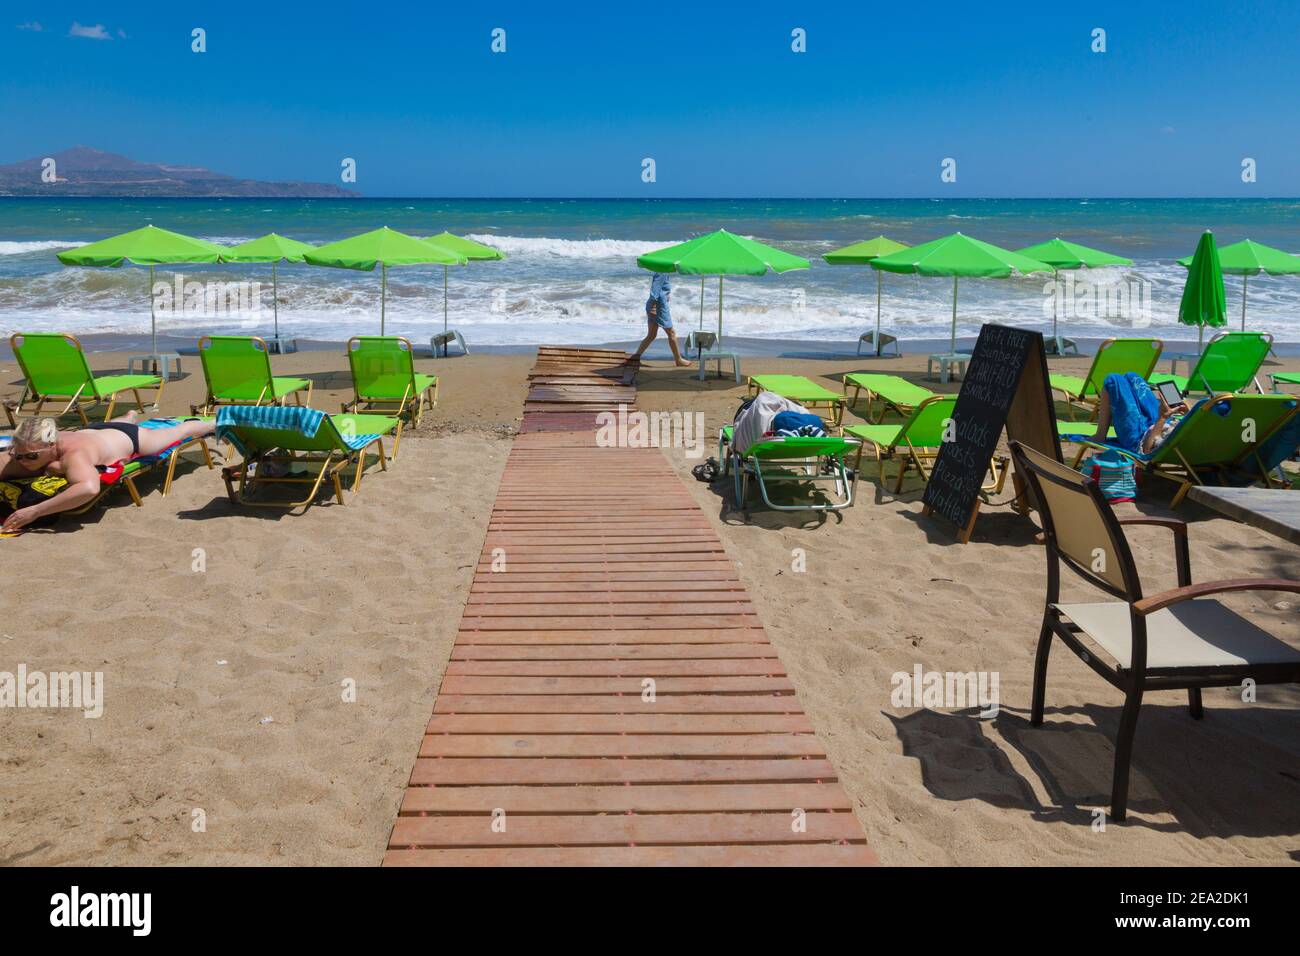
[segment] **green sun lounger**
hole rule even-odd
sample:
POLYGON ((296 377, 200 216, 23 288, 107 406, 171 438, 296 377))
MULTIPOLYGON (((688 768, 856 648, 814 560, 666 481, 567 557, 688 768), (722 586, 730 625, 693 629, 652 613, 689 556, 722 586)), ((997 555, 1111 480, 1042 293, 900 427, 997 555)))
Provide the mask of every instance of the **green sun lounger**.
POLYGON ((39 415, 47 402, 65 402, 54 418, 76 411, 83 424, 89 424, 85 411, 101 403, 107 403, 105 419, 111 418, 118 394, 129 391, 133 394, 138 409, 143 412, 145 407, 139 393, 139 389, 155 389, 154 406, 161 400, 164 383, 160 377, 149 375, 121 375, 95 376, 90 369, 80 342, 72 335, 53 333, 16 333, 10 337, 11 348, 26 380, 23 392, 17 405, 4 404, 4 409, 11 428, 16 426, 15 415, 25 412, 27 403, 34 402, 33 415, 39 415))
MULTIPOLYGON (((859 472, 863 453, 870 444, 878 462, 880 485, 885 486, 886 460, 898 460, 899 466, 893 490, 894 495, 902 493, 905 476, 910 469, 916 469, 923 482, 928 482, 929 472, 945 440, 954 439, 953 416, 957 401, 957 395, 934 395, 920 403, 902 424, 870 424, 846 426, 844 435, 861 439, 863 443, 854 464, 854 470, 859 472)), ((1005 458, 990 460, 991 483, 983 490, 1000 491, 1006 478, 1005 458)))
POLYGON ((1050 390, 1061 393, 1072 414, 1075 406, 1080 405, 1092 411, 1096 409, 1104 390, 1104 383, 1107 375, 1133 372, 1145 379, 1152 373, 1163 349, 1163 341, 1155 338, 1116 338, 1103 341, 1099 347, 1088 373, 1082 378, 1061 374, 1049 374, 1050 390))
POLYGON ((1264 392, 1256 377, 1272 346, 1273 338, 1270 333, 1250 332, 1225 332, 1217 335, 1208 343, 1187 378, 1170 374, 1157 374, 1148 376, 1148 380, 1153 386, 1168 381, 1175 382, 1182 391, 1201 392, 1213 394, 1243 392, 1253 383, 1258 391, 1264 392))
MULTIPOLYGON (((1300 413, 1300 399, 1286 394, 1232 394, 1224 393, 1198 402, 1163 443, 1150 455, 1135 453, 1115 445, 1085 440, 1075 462, 1076 467, 1088 447, 1114 450, 1134 461, 1139 469, 1175 480, 1180 485, 1170 505, 1175 508, 1194 485, 1203 484, 1203 478, 1222 478, 1237 474, 1258 457, 1258 449, 1293 417, 1300 413)), ((1260 480, 1272 487, 1269 471, 1260 464, 1257 468, 1260 480)))
POLYGON ((847 456, 859 451, 861 443, 856 439, 836 437, 775 437, 758 442, 741 454, 731 442, 731 426, 726 426, 720 436, 720 446, 728 449, 729 461, 724 470, 733 472, 735 506, 747 513, 750 482, 756 483, 763 503, 771 509, 782 511, 837 511, 852 507, 857 474, 850 474, 845 462, 847 456), (821 503, 779 504, 772 501, 768 487, 778 483, 808 485, 833 484, 836 497, 821 503))
POLYGON ((842 423, 845 396, 824 387, 803 376, 778 374, 748 376, 748 385, 751 395, 763 391, 772 392, 788 400, 802 405, 812 411, 820 406, 830 412, 833 424, 838 428, 842 423))
POLYGON ((261 337, 229 336, 204 336, 199 340, 198 349, 207 386, 207 395, 201 408, 204 415, 211 415, 221 405, 264 405, 283 404, 286 397, 292 394, 299 405, 310 404, 312 384, 308 379, 272 376, 268 345, 261 337))
POLYGON ((403 337, 357 336, 348 340, 347 349, 354 389, 354 398, 342 406, 342 412, 375 411, 400 418, 394 442, 393 457, 397 456, 403 423, 412 422, 418 425, 425 407, 432 409, 437 405, 438 377, 416 373, 413 366, 413 353, 411 343, 403 337))
POLYGON ((350 490, 359 490, 369 449, 375 446, 382 471, 387 469, 383 438, 394 432, 400 421, 390 416, 359 414, 328 415, 315 409, 293 406, 223 406, 217 411, 217 440, 229 442, 242 457, 240 464, 224 468, 222 474, 230 501, 255 507, 309 508, 327 477, 332 483, 332 490, 339 504, 344 504, 341 473, 350 463, 356 467, 350 490), (248 500, 246 493, 250 487, 276 483, 311 484, 311 491, 304 499, 290 503, 248 500))
POLYGON ((1277 372, 1270 375, 1274 393, 1300 394, 1300 373, 1277 372))
MULTIPOLYGON (((1081 435, 1089 438, 1095 431, 1095 425, 1089 422, 1069 421, 1057 419, 1056 424, 1058 437, 1076 436, 1081 435)), ((1108 429, 1107 438, 1113 438, 1117 436, 1113 426, 1108 429)))
POLYGON ((867 407, 864 416, 868 421, 882 422, 885 409, 892 409, 905 418, 911 415, 915 409, 928 400, 935 397, 937 393, 895 375, 870 373, 849 373, 844 376, 842 381, 844 394, 847 400, 849 387, 854 389, 853 399, 847 401, 850 408, 855 407, 863 391, 867 397, 867 407), (882 403, 877 416, 873 420, 872 409, 877 398, 882 403))

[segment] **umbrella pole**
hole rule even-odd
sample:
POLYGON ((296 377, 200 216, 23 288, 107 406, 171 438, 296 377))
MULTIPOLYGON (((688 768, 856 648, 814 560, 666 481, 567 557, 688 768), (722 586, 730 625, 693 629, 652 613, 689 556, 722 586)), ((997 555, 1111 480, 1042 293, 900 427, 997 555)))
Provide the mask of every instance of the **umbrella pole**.
POLYGON ((1245 331, 1246 317, 1247 287, 1248 278, 1247 274, 1243 274, 1242 303, 1242 331, 1245 331))
POLYGON ((448 266, 444 264, 444 333, 446 333, 448 329, 448 312, 447 308, 448 282, 448 266))
POLYGON ((1054 270, 1053 323, 1053 338, 1055 341, 1058 354, 1062 351, 1060 347, 1058 328, 1058 309, 1060 288, 1059 285, 1059 272, 1054 270))
POLYGON ((877 356, 881 355, 881 289, 882 275, 880 270, 876 270, 877 278, 877 316, 875 342, 877 356))
POLYGON ((957 324, 958 277, 954 274, 953 292, 952 329, 951 331, 950 354, 955 355, 956 353, 955 343, 957 324))
POLYGON ((153 289, 154 287, 154 281, 155 267, 150 264, 149 271, 149 295, 151 310, 151 325, 152 359, 154 366, 155 375, 158 369, 158 353, 156 327, 155 302, 153 289))
POLYGON ((699 308, 699 330, 703 331, 704 304, 705 290, 705 279, 702 275, 701 280, 701 286, 699 308))
POLYGON ((718 312, 718 334, 717 336, 718 346, 721 347, 722 339, 723 299, 723 277, 719 274, 719 289, 718 312))
POLYGON ((386 290, 386 262, 381 265, 381 336, 385 334, 386 290))
POLYGON ((277 270, 278 264, 273 261, 273 308, 274 336, 277 343, 277 349, 279 348, 278 317, 278 285, 277 270))

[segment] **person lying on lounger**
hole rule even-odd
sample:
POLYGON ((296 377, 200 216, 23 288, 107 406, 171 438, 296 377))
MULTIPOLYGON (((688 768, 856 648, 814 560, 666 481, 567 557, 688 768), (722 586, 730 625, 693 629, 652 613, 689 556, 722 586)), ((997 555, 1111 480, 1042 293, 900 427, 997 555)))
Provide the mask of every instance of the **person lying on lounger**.
POLYGON ((1149 409, 1155 409, 1152 399, 1158 402, 1158 409, 1155 413, 1154 422, 1142 432, 1139 447, 1130 449, 1149 456, 1169 437, 1189 410, 1183 401, 1171 406, 1160 392, 1153 389, 1136 374, 1121 376, 1115 375, 1107 376, 1106 387, 1099 395, 1097 430, 1093 437, 1094 441, 1105 443, 1112 424, 1112 391, 1127 397, 1123 400, 1144 404, 1149 409))
POLYGON ((32 477, 42 474, 63 476, 69 484, 62 492, 37 505, 16 510, 5 520, 2 531, 6 533, 16 532, 42 516, 74 509, 94 498, 100 489, 98 466, 107 466, 137 455, 156 455, 178 441, 212 434, 215 427, 212 422, 190 420, 171 427, 141 429, 138 424, 140 413, 134 411, 110 421, 92 423, 78 430, 60 432, 52 418, 32 418, 21 421, 14 432, 12 446, 0 453, 0 478, 32 477))

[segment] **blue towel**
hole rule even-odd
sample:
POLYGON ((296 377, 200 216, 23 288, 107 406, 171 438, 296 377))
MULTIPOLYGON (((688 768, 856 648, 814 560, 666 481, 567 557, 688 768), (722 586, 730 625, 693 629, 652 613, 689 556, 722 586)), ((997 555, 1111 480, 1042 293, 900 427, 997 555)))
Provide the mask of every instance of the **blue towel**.
POLYGON ((1159 418, 1161 408, 1159 398, 1149 384, 1139 374, 1129 373, 1108 375, 1104 383, 1109 399, 1112 423, 1116 434, 1115 445, 1134 454, 1140 452, 1143 438, 1159 418))
POLYGON ((790 411, 783 411, 774 416, 771 423, 771 429, 776 436, 783 437, 822 437, 826 435, 824 421, 815 414, 790 411))
MULTIPOLYGON (((284 406, 226 405, 218 409, 216 421, 216 437, 218 441, 228 441, 243 454, 248 454, 238 439, 237 429, 244 426, 265 429, 295 431, 308 438, 314 438, 321 425, 327 417, 322 411, 306 407, 284 406)), ((340 435, 350 450, 361 450, 379 437, 378 433, 353 436, 340 435)))

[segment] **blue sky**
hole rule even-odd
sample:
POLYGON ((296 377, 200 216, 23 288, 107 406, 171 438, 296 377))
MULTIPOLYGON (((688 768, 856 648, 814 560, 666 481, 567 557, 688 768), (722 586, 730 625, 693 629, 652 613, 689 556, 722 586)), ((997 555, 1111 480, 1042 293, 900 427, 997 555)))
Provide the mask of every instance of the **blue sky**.
POLYGON ((1079 4, 1060 14, 1047 5, 910 3, 801 6, 788 3, 496 4, 473 10, 428 3, 57 3, 12 1, 0 23, 0 163, 39 156, 79 143, 146 160, 194 164, 249 178, 337 181, 342 157, 357 159, 358 187, 367 196, 907 196, 1300 196, 1300 127, 1295 106, 1300 5, 1214 2, 1079 4), (948 156, 957 160, 957 182, 940 182, 940 163, 948 156), (207 53, 191 53, 191 29, 207 30, 207 53), (506 53, 491 53, 491 30, 506 29, 506 53), (791 52, 791 30, 806 30, 807 53, 791 52), (1256 159, 1258 182, 1241 182, 1241 162, 1256 159), (1106 53, 1091 52, 1093 28, 1106 29, 1106 53), (640 180, 645 156, 656 160, 656 183, 640 180))

